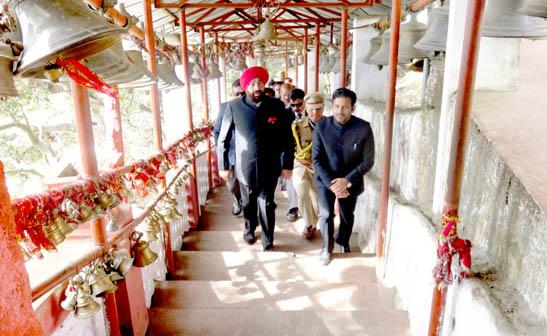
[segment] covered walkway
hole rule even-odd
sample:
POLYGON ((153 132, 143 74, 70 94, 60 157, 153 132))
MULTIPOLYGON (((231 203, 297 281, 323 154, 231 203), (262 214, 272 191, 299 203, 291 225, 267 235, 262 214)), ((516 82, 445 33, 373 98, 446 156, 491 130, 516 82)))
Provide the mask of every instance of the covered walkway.
POLYGON ((310 242, 301 237, 303 221, 287 222, 284 215, 287 209, 286 199, 281 192, 277 193, 276 227, 274 251, 263 252, 260 242, 250 246, 242 240, 243 224, 242 216, 235 217, 230 214, 231 198, 225 188, 219 187, 212 192, 203 211, 198 228, 185 236, 182 251, 174 252, 176 273, 173 280, 159 282, 153 297, 148 335, 393 335, 409 335, 407 312, 395 309, 395 291, 378 284, 375 272, 375 256, 359 253, 356 233, 352 238, 351 248, 356 253, 342 254, 335 253, 333 261, 325 267, 317 259, 322 244, 318 233, 310 242))

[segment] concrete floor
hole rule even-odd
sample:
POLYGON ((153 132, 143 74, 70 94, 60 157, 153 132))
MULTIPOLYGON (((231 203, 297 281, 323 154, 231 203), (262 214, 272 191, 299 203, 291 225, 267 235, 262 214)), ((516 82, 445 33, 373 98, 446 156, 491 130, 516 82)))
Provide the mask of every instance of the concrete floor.
POLYGON ((185 237, 182 251, 175 252, 176 273, 174 280, 158 282, 150 311, 150 323, 148 335, 367 335, 409 335, 407 312, 397 310, 394 305, 395 291, 376 283, 374 257, 359 253, 353 238, 351 243, 354 253, 336 254, 332 262, 327 266, 320 265, 317 257, 322 244, 318 233, 311 242, 300 237, 303 224, 302 218, 292 224, 286 221, 286 199, 280 191, 276 196, 277 208, 275 243, 273 251, 263 252, 260 241, 249 247, 242 239, 243 216, 235 217, 230 214, 231 200, 224 188, 218 188, 211 194, 202 216, 200 230, 189 232, 185 237))

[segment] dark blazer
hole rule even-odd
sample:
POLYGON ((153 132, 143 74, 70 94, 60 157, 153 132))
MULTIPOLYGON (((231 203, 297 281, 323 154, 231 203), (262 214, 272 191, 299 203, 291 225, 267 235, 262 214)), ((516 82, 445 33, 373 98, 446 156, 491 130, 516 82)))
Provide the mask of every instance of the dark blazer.
MULTIPOLYGON (((222 123, 223 117, 225 113, 227 106, 228 102, 223 102, 220 106, 219 113, 217 119, 215 123, 214 132, 214 137, 215 143, 217 147, 217 156, 218 156, 222 155, 218 151, 219 146, 218 145, 218 140, 222 123)), ((236 165, 235 164, 235 137, 232 135, 228 157, 229 157, 229 164, 232 166, 236 165)))
POLYGON ((374 139, 372 130, 369 123, 355 116, 351 116, 350 120, 344 125, 340 124, 332 117, 325 118, 318 123, 314 130, 313 136, 312 155, 313 166, 316 173, 314 177, 318 187, 323 186, 329 189, 333 179, 344 177, 351 182, 351 186, 348 191, 353 195, 358 195, 362 193, 364 189, 363 182, 363 177, 372 167, 374 163, 374 139))
POLYGON ((253 188, 261 185, 266 180, 270 182, 277 179, 280 175, 282 169, 292 170, 294 157, 294 142, 291 132, 291 120, 286 112, 283 104, 280 100, 265 96, 258 107, 245 96, 228 102, 223 119, 218 141, 219 151, 219 168, 227 171, 229 167, 228 156, 233 130, 235 130, 235 139, 236 157, 235 170, 237 179, 242 183, 253 188))

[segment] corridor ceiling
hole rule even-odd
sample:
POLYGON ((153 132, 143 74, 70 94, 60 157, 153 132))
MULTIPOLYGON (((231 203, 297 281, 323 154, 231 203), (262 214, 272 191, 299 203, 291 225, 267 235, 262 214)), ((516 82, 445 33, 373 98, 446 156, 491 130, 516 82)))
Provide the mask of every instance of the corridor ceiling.
MULTIPOLYGON (((203 26, 206 33, 216 32, 220 39, 227 41, 250 41, 258 27, 269 11, 275 10, 272 19, 277 28, 278 40, 302 41, 307 26, 309 36, 315 34, 315 27, 318 21, 321 26, 321 39, 323 43, 328 43, 330 39, 331 26, 333 30, 335 38, 339 38, 341 15, 345 5, 349 11, 349 26, 351 30, 352 18, 358 17, 383 15, 387 18, 390 14, 391 0, 331 0, 327 1, 305 0, 254 0, 250 1, 232 0, 201 1, 197 0, 155 0, 152 11, 154 26, 154 30, 158 33, 180 33, 179 18, 179 9, 185 8, 190 43, 198 43, 198 28, 203 26)), ((143 23, 143 0, 121 0, 128 12, 137 17, 143 23)))

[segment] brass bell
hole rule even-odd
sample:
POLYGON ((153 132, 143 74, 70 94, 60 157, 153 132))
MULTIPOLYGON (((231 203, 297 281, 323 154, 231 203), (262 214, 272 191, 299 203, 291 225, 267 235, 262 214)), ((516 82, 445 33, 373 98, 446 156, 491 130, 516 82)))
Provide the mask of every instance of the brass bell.
POLYGON ((486 3, 482 28, 482 36, 493 37, 526 38, 537 39, 547 37, 547 22, 540 18, 525 15, 518 12, 519 8, 523 6, 525 0, 500 0, 496 1, 490 0, 486 3))
POLYGON ((201 80, 202 76, 202 73, 201 68, 198 64, 194 64, 192 71, 193 71, 191 77, 193 79, 197 79, 201 80))
MULTIPOLYGON (((346 71, 350 71, 351 69, 352 55, 352 51, 351 47, 347 49, 346 64, 346 71)), ((341 69, 341 59, 340 55, 337 55, 336 57, 336 61, 333 66, 331 71, 334 73, 339 73, 341 69)))
POLYGON ((131 236, 131 239, 135 241, 134 245, 132 246, 132 250, 134 257, 133 265, 137 267, 144 267, 154 262, 158 257, 156 253, 149 248, 148 242, 141 240, 142 235, 143 234, 135 231, 131 236))
POLYGON ((80 286, 78 289, 78 293, 76 297, 75 317, 79 319, 89 318, 99 311, 101 306, 94 300, 89 290, 84 287, 86 286, 80 286))
POLYGON ((52 221, 51 220, 48 224, 43 227, 44 234, 53 245, 57 245, 64 241, 65 237, 56 223, 52 221))
POLYGON ((56 215, 55 217, 54 215, 54 222, 57 226, 61 233, 66 236, 68 234, 69 234, 74 231, 77 226, 76 224, 70 223, 60 216, 56 215))
POLYGON ((235 59, 233 63, 231 65, 233 70, 238 71, 242 71, 248 68, 247 67, 246 61, 244 56, 240 55, 238 55, 235 59))
POLYGON ((116 220, 111 216, 110 216, 109 220, 106 226, 106 231, 109 232, 114 232, 119 230, 119 225, 118 225, 116 220))
POLYGON ((0 42, 0 99, 9 96, 19 96, 15 86, 12 70, 12 64, 16 59, 10 46, 10 45, 0 42))
MULTIPOLYGON (((425 51, 415 48, 414 46, 424 35, 427 29, 427 25, 417 22, 417 14, 411 14, 411 20, 408 22, 401 25, 400 30, 400 35, 399 50, 397 62, 399 64, 405 64, 410 63, 413 59, 426 58, 427 56, 425 51)), ((388 65, 390 36, 390 30, 387 30, 382 37, 382 43, 378 52, 371 58, 371 63, 379 65, 388 65)))
POLYGON ((160 237, 158 235, 160 231, 160 227, 149 223, 148 224, 144 229, 142 240, 146 242, 151 242, 156 240, 160 237))
POLYGON ((218 64, 213 60, 211 60, 211 61, 207 66, 209 75, 208 76, 209 79, 217 79, 222 77, 222 73, 219 68, 218 64))
POLYGON ((547 18, 547 1, 545 0, 526 0, 525 2, 519 10, 518 9, 519 13, 531 16, 547 18))
POLYGON ((123 29, 107 22, 105 18, 87 8, 83 1, 79 0, 23 0, 10 2, 10 7, 17 16, 21 28, 22 38, 25 46, 20 63, 17 68, 17 72, 25 77, 42 77, 44 65, 55 63, 57 58, 71 58, 82 59, 105 49, 119 41, 123 29))
POLYGON ((253 52, 255 56, 260 57, 265 55, 265 46, 264 42, 260 41, 256 43, 255 43, 253 48, 253 52))
POLYGON ((114 270, 110 272, 109 271, 108 276, 113 283, 116 284, 116 283, 125 279, 118 271, 114 270))
MULTIPOLYGON (((113 46, 100 52, 92 56, 85 58, 84 64, 92 71, 101 77, 106 82, 112 84, 125 83, 139 78, 141 74, 135 73, 133 66, 125 56, 125 54, 119 55, 115 50, 113 46), (127 79, 129 72, 131 77, 127 79)), ((121 42, 115 45, 121 47, 121 42)))
POLYGON ((120 250, 116 250, 112 253, 114 260, 114 266, 121 275, 125 276, 130 270, 133 263, 133 258, 131 258, 129 251, 128 251, 124 249, 118 249, 120 250))
POLYGON ((60 304, 63 309, 66 310, 70 311, 75 309, 77 301, 77 296, 78 286, 75 285, 72 279, 69 279, 69 283, 66 288, 64 292, 65 298, 60 304))
POLYGON ((129 83, 123 83, 118 86, 121 88, 133 88, 146 87, 151 85, 157 82, 153 75, 149 72, 146 64, 143 59, 142 54, 139 50, 128 50, 125 52, 129 60, 138 70, 143 75, 138 79, 129 83))
POLYGON ((275 25, 268 19, 270 18, 266 18, 266 20, 259 26, 258 33, 253 37, 253 41, 274 40, 277 38, 275 25))
POLYGON ((89 278, 89 284, 91 287, 91 291, 94 296, 99 297, 112 293, 116 291, 117 287, 110 279, 110 278, 105 272, 101 266, 95 265, 92 269, 89 278))
POLYGON ((367 54, 362 60, 362 62, 369 64, 375 64, 371 62, 371 57, 377 53, 380 48, 382 41, 382 36, 384 32, 384 30, 380 30, 378 36, 374 37, 370 40, 370 45, 369 50, 367 54))
POLYGON ((430 52, 441 51, 446 51, 446 46, 448 29, 449 15, 449 4, 447 0, 442 7, 434 8, 431 13, 430 23, 425 34, 415 45, 416 48, 430 52))

